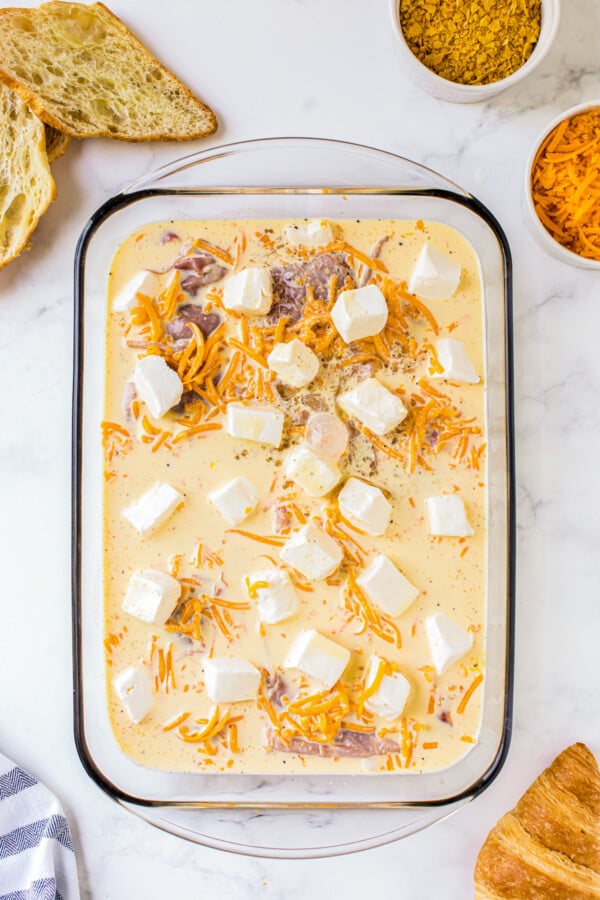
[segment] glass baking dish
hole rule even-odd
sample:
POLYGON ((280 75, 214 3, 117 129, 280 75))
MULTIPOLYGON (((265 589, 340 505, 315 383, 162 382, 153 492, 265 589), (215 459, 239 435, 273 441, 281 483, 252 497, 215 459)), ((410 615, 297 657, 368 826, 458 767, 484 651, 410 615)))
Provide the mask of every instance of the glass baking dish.
POLYGON ((280 856, 312 856, 346 852, 395 840, 443 817, 484 790, 499 772, 508 751, 512 706, 514 576, 515 562, 510 249, 500 226, 485 207, 459 187, 414 162, 370 148, 339 142, 290 138, 244 142, 192 154, 139 179, 97 210, 83 231, 76 250, 73 424, 73 575, 74 728, 78 753, 87 772, 107 794, 162 827, 198 842, 241 852, 280 856), (99 427, 103 417, 106 293, 109 268, 115 250, 134 229, 153 220, 284 218, 292 217, 422 219, 442 221, 464 234, 479 255, 484 289, 484 325, 488 459, 487 627, 483 717, 479 741, 459 763, 437 772, 423 774, 263 776, 165 772, 137 766, 121 752, 113 736, 107 712, 103 653, 102 516, 102 452, 99 427), (316 833, 306 810, 328 810, 316 833), (372 809, 368 816, 341 811, 372 809), (283 815, 287 822, 284 830, 276 824, 283 815))

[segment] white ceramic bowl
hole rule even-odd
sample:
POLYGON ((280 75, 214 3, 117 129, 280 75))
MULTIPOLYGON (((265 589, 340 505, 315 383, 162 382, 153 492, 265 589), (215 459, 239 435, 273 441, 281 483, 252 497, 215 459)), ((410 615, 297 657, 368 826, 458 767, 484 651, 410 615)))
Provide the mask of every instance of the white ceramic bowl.
POLYGON ((600 261, 586 258, 579 255, 568 249, 555 240, 542 224, 536 212, 533 202, 531 190, 531 175, 534 161, 540 146, 553 129, 566 119, 581 112, 594 108, 600 108, 600 99, 588 101, 573 107, 562 113, 546 126, 535 142, 525 170, 524 203, 527 221, 534 235, 543 248, 556 258, 564 262, 583 268, 600 271, 600 261))
POLYGON ((549 51, 557 32, 560 16, 560 0, 542 0, 541 30, 538 41, 529 59, 513 74, 499 81, 483 85, 465 85, 450 81, 439 76, 425 66, 413 53, 405 40, 400 21, 400 0, 390 0, 390 9, 393 27, 396 35, 401 65, 414 82, 430 94, 442 100, 459 103, 468 103, 482 101, 494 96, 508 88, 519 83, 531 73, 541 62, 549 51))

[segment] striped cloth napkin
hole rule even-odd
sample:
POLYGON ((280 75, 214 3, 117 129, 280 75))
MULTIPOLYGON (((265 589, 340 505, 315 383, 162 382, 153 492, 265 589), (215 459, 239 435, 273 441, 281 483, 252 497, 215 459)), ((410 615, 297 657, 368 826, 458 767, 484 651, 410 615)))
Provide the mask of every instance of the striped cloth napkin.
POLYGON ((68 824, 57 800, 51 792, 31 775, 0 754, 0 900, 79 900, 79 893, 74 849, 68 824))

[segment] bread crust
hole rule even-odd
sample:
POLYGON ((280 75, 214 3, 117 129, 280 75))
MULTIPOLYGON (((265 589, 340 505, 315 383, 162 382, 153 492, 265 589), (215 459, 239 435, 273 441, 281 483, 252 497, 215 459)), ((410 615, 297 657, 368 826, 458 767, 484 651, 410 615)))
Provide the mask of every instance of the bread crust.
POLYGON ((101 10, 116 30, 132 45, 137 47, 151 64, 174 81, 190 103, 197 107, 202 116, 202 124, 197 131, 192 131, 179 135, 165 131, 159 132, 149 132, 142 134, 125 131, 117 133, 101 127, 91 127, 80 130, 74 129, 68 121, 60 119, 45 105, 42 98, 26 84, 17 78, 14 73, 0 64, 0 81, 17 93, 22 99, 44 123, 71 137, 85 138, 92 137, 105 137, 130 142, 167 141, 185 141, 194 140, 214 134, 219 125, 213 110, 197 98, 189 88, 185 85, 150 52, 127 26, 107 7, 100 1, 87 6, 76 3, 64 3, 60 0, 52 0, 38 8, 0 8, 0 20, 22 14, 34 17, 45 11, 52 13, 52 8, 67 6, 81 6, 85 11, 101 10))
POLYGON ((600 898, 600 772, 594 756, 584 744, 578 743, 566 749, 554 761, 532 784, 512 811, 503 816, 488 836, 478 856, 475 871, 475 893, 477 900, 589 900, 600 898))
MULTIPOLYGON (((32 128, 37 133, 32 149, 38 152, 38 161, 47 172, 43 172, 45 176, 44 189, 40 200, 35 207, 29 224, 22 226, 22 233, 19 239, 15 242, 4 252, 0 249, 0 269, 2 269, 21 254, 25 250, 29 248, 31 236, 35 230, 40 219, 56 196, 56 186, 50 171, 45 148, 46 143, 44 126, 24 103, 21 113, 36 120, 31 122, 32 128), (36 128, 36 121, 40 128, 36 128)), ((4 213, 0 221, 0 225, 3 225, 8 213, 4 213)), ((15 172, 10 172, 13 182, 15 177, 15 172)), ((6 159, 10 159, 10 154, 5 154, 6 159)), ((0 120, 0 129, 3 124, 0 120)), ((18 102, 22 103, 20 97, 18 102)))
POLYGON ((69 136, 44 123, 46 144, 46 152, 50 165, 65 154, 69 146, 71 139, 69 136))

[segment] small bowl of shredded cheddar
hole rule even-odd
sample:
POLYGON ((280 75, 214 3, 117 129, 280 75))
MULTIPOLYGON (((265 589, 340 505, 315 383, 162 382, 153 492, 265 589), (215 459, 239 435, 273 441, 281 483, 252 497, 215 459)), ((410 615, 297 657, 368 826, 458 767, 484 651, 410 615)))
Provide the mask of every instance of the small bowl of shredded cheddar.
POLYGON ((554 120, 544 131, 536 143, 526 170, 525 203, 536 235, 546 249, 561 260, 582 267, 600 270, 600 100, 576 106, 554 120))
POLYGON ((487 99, 520 82, 539 65, 550 49, 557 31, 560 15, 560 0, 428 0, 390 0, 390 10, 402 66, 415 83, 434 96, 452 102, 475 102, 487 99))

